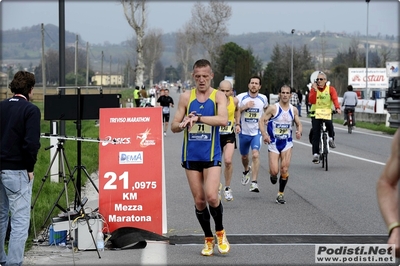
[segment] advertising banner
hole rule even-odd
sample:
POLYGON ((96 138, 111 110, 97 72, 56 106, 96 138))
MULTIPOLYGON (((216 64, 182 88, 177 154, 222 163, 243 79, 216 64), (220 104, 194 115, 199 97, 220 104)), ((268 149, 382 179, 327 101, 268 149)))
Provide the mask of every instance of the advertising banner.
POLYGON ((99 211, 105 219, 105 224, 111 232, 122 227, 134 227, 160 234, 166 233, 166 204, 165 199, 163 134, 162 123, 162 107, 153 108, 108 108, 100 109, 100 127, 99 138, 104 141, 99 144, 99 211))
MULTIPOLYGON (((388 89, 388 82, 389 80, 386 73, 386 68, 368 68, 368 88, 384 89, 388 89)), ((362 88, 366 88, 366 79, 367 81, 366 72, 366 68, 348 68, 348 84, 353 86, 354 89, 362 88)))

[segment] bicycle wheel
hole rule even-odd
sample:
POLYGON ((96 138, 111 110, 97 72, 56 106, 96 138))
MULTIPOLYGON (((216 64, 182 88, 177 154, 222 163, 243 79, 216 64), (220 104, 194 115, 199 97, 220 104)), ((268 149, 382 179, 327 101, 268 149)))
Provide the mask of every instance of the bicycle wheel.
POLYGON ((348 133, 351 134, 352 132, 353 126, 353 122, 352 118, 353 118, 352 112, 348 112, 347 117, 348 124, 347 122, 348 129, 348 133))
POLYGON ((325 166, 325 171, 328 171, 328 153, 326 153, 324 154, 325 166))
POLYGON ((350 125, 348 125, 348 133, 351 134, 352 134, 352 129, 354 128, 350 125))
POLYGON ((323 151, 322 155, 323 159, 322 168, 326 167, 325 168, 325 170, 328 171, 328 145, 327 136, 326 132, 323 136, 323 151))
POLYGON ((352 115, 350 112, 348 115, 348 121, 347 119, 348 123, 347 122, 348 129, 348 133, 351 134, 352 132, 353 126, 352 115))
POLYGON ((322 152, 320 155, 320 160, 322 163, 321 165, 323 169, 325 164, 324 154, 322 152))
POLYGON ((324 164, 323 151, 323 144, 320 140, 319 147, 320 147, 319 152, 319 161, 322 162, 322 168, 324 168, 324 164))

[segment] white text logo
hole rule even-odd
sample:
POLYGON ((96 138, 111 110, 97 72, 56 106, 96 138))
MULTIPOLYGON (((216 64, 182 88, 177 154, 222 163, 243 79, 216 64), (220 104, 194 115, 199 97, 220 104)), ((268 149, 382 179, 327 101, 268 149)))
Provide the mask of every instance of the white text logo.
POLYGON ((131 144, 130 137, 122 138, 112 138, 111 136, 107 136, 103 142, 102 140, 102 146, 105 146, 109 144, 117 145, 118 144, 131 144))

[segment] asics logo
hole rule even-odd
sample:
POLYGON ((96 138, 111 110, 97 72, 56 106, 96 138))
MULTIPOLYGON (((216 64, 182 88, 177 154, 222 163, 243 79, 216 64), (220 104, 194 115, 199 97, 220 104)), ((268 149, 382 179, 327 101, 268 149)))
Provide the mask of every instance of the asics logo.
POLYGON ((109 144, 117 145, 120 144, 126 145, 131 143, 130 138, 131 137, 123 138, 112 138, 111 136, 107 136, 103 142, 102 140, 102 146, 105 146, 109 144))

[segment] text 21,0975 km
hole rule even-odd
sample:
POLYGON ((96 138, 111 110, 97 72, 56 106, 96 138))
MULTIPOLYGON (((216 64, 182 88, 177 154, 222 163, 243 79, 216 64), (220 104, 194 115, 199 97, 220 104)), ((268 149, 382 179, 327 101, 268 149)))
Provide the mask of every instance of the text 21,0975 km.
MULTIPOLYGON (((116 182, 118 177, 118 181, 122 180, 122 183, 123 189, 127 190, 130 187, 129 182, 128 172, 125 172, 121 175, 117 177, 116 173, 112 172, 108 172, 104 174, 104 178, 111 179, 109 180, 108 180, 104 186, 105 191, 106 190, 116 190, 117 188, 117 183, 119 184, 120 182, 116 182)), ((148 189, 156 189, 157 187, 156 181, 137 181, 131 186, 131 190, 148 189)))

